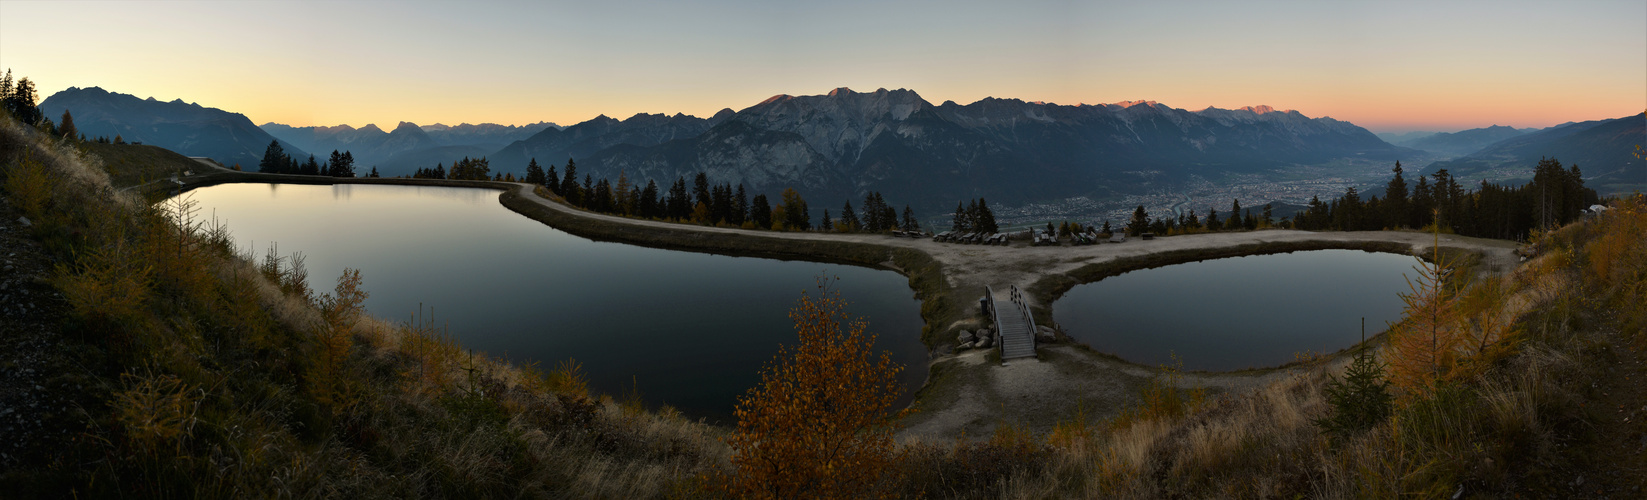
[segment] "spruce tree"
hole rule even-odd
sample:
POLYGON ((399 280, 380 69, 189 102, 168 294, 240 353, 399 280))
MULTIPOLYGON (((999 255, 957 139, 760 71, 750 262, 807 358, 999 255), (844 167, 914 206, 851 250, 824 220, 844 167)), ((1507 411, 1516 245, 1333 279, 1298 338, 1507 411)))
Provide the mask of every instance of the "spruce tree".
POLYGON ((1335 444, 1372 428, 1391 414, 1393 396, 1388 391, 1389 383, 1385 376, 1383 364, 1378 362, 1375 355, 1365 348, 1365 338, 1363 333, 1363 346, 1342 378, 1330 374, 1324 389, 1326 398, 1332 409, 1331 415, 1313 421, 1328 434, 1335 444))
POLYGON ((1135 210, 1127 227, 1127 232, 1129 236, 1137 236, 1148 230, 1149 222, 1149 218, 1144 206, 1139 205, 1135 210))
POLYGON ((71 113, 66 108, 58 125, 58 131, 61 136, 69 138, 71 140, 80 140, 80 133, 76 128, 71 113))
POLYGON ((270 173, 285 173, 284 168, 287 162, 286 156, 283 149, 276 140, 271 142, 267 148, 264 156, 259 165, 259 172, 270 173))
POLYGON ((755 227, 763 229, 770 228, 772 224, 771 216, 772 214, 772 209, 765 195, 760 193, 754 197, 752 201, 749 219, 755 227))
POLYGON ((903 217, 902 230, 909 232, 916 232, 920 231, 920 225, 914 213, 910 207, 907 204, 903 212, 903 217))
POLYGON ((744 185, 740 183, 737 187, 730 212, 729 222, 733 225, 740 226, 747 220, 747 216, 749 209, 748 199, 744 185))
POLYGON ((526 175, 525 182, 536 185, 543 185, 545 182, 545 173, 533 157, 526 168, 526 175))
POLYGON ((850 231, 856 231, 861 229, 862 225, 849 201, 846 201, 841 212, 842 216, 841 223, 843 230, 850 231))

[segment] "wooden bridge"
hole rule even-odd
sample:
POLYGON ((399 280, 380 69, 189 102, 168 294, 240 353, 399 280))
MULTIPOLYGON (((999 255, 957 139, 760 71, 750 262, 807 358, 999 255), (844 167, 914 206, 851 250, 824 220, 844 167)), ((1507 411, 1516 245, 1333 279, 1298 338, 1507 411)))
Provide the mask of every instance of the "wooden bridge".
POLYGON ((986 303, 990 316, 994 319, 997 335, 996 344, 1000 350, 1002 362, 1013 359, 1037 357, 1036 348, 1036 325, 1020 290, 1015 285, 1010 288, 1009 296, 1003 300, 990 287, 986 286, 986 303))

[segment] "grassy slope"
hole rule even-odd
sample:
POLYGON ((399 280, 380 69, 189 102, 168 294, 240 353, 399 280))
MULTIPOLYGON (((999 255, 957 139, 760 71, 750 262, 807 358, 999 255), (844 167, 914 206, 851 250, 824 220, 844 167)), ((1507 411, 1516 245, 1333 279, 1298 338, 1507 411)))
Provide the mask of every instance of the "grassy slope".
MULTIPOLYGON (((713 439, 717 431, 612 401, 582 397, 571 369, 546 375, 471 358, 429 325, 356 324, 341 351, 331 347, 339 315, 334 301, 317 299, 289 263, 271 273, 232 253, 218 231, 198 230, 180 236, 165 214, 111 195, 73 152, 12 128, 4 130, 7 204, 37 221, 31 233, 61 266, 50 281, 66 295, 57 365, 80 370, 53 380, 50 390, 74 401, 82 412, 50 417, 67 438, 30 434, 29 460, 0 474, 0 488, 25 495, 236 496, 252 492, 328 496, 467 496, 491 494, 565 496, 662 496, 688 486, 695 472, 724 463, 726 449, 713 439), (21 149, 44 163, 19 162, 21 149)), ((1344 444, 1331 447, 1309 421, 1327 411, 1321 392, 1329 367, 1257 391, 1197 404, 1151 383, 1140 409, 1106 421, 1071 420, 1048 436, 1023 435, 1006 426, 986 442, 959 444, 909 444, 895 468, 894 494, 962 497, 1165 496, 1389 496, 1402 492, 1438 497, 1462 487, 1475 496, 1628 494, 1645 476, 1639 448, 1647 407, 1641 383, 1647 300, 1647 212, 1638 201, 1607 219, 1580 223, 1544 237, 1549 251, 1504 279, 1505 290, 1464 313, 1509 315, 1518 333, 1492 356, 1474 356, 1440 391, 1411 393, 1392 419, 1344 444)), ((661 244, 704 244, 684 233, 663 233, 661 244)), ((1078 271, 1077 279, 1115 271, 1097 267, 1078 271)), ((857 258, 876 266, 888 255, 865 253, 857 258)), ((1047 283, 1036 290, 1052 294, 1065 283, 1047 283)))

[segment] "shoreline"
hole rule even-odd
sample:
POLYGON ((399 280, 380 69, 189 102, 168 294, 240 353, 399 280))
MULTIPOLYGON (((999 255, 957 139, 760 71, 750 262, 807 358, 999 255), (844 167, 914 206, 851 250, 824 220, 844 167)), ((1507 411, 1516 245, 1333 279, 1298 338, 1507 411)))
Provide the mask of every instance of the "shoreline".
MULTIPOLYGON (((214 170, 201 174, 141 187, 148 198, 226 183, 361 184, 479 188, 498 190, 500 203, 510 210, 547 225, 584 238, 671 250, 852 265, 894 271, 905 277, 920 303, 923 326, 920 335, 928 354, 926 377, 909 397, 918 414, 905 419, 905 435, 934 437, 985 436, 1003 422, 1038 430, 1046 429, 1084 401, 1089 415, 1102 418, 1136 402, 1138 386, 1160 373, 1159 368, 1140 365, 1060 337, 1056 344, 1043 344, 1040 359, 1017 360, 1006 367, 987 362, 986 350, 954 351, 955 331, 983 327, 981 312, 965 290, 1016 285, 1025 291, 1038 324, 1053 326, 1051 304, 1072 287, 1130 271, 1209 259, 1327 249, 1347 249, 1413 255, 1434 245, 1432 234, 1400 231, 1322 233, 1287 230, 1267 230, 1189 235, 1075 247, 992 246, 962 245, 863 233, 799 233, 750 230, 635 219, 579 210, 543 196, 539 187, 520 183, 392 178, 338 178, 214 170)), ((1226 372, 1186 371, 1180 385, 1223 392, 1256 386, 1306 368, 1296 363, 1226 372)), ((1497 272, 1514 265, 1514 242, 1441 235, 1441 246, 1478 253, 1485 272, 1497 272)), ((1359 343, 1325 356, 1328 363, 1340 362, 1359 343)), ((1371 345, 1383 338, 1382 332, 1366 340, 1371 345)))

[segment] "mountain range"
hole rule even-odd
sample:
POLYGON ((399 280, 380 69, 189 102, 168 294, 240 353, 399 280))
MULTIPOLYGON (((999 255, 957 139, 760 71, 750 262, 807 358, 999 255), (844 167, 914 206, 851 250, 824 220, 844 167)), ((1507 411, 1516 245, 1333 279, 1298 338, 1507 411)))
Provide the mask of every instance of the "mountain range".
POLYGON ((421 126, 408 122, 400 122, 394 130, 385 132, 374 124, 356 128, 347 125, 294 127, 271 122, 263 124, 260 128, 305 150, 327 153, 333 150, 350 151, 358 165, 376 167, 385 175, 398 175, 410 173, 420 167, 431 167, 439 163, 450 163, 464 157, 478 158, 494 153, 506 145, 529 137, 543 130, 558 128, 554 123, 543 122, 519 126, 486 123, 477 125, 463 124, 452 126, 440 124, 421 126))
MULTIPOLYGON (((56 121, 66 109, 71 112, 78 130, 89 138, 102 136, 162 147, 184 155, 209 157, 224 165, 240 165, 248 169, 255 169, 274 137, 256 126, 244 115, 177 100, 165 102, 152 98, 141 99, 129 94, 112 93, 97 87, 83 89, 71 87, 47 98, 39 106, 46 115, 56 121)), ((304 149, 282 139, 282 146, 290 156, 303 157, 307 155, 304 149)))
POLYGON ((1436 133, 1403 141, 1390 141, 1394 144, 1411 148, 1454 156, 1468 155, 1500 141, 1539 130, 1534 128, 1518 129, 1512 127, 1495 125, 1491 127, 1471 129, 1450 133, 1436 133))
MULTIPOLYGON (((724 109, 709 117, 641 113, 621 120, 603 116, 562 128, 553 124, 424 126, 403 122, 387 133, 376 126, 293 127, 270 122, 257 128, 241 115, 178 101, 167 103, 93 89, 69 89, 41 103, 49 114, 72 107, 82 130, 93 136, 115 132, 190 155, 210 156, 227 164, 255 165, 272 137, 278 137, 290 154, 351 150, 359 167, 375 166, 388 177, 466 157, 488 157, 493 171, 521 173, 533 158, 546 167, 575 159, 582 174, 615 179, 622 172, 634 180, 651 179, 663 184, 704 171, 714 183, 742 183, 753 192, 772 194, 789 186, 816 200, 858 199, 871 190, 924 211, 949 209, 957 201, 984 196, 996 203, 1016 204, 1082 197, 1111 200, 1126 195, 1171 192, 1194 179, 1217 182, 1231 175, 1264 176, 1284 168, 1406 160, 1426 153, 1391 144, 1352 123, 1263 106, 1189 111, 1151 101, 1066 105, 989 97, 966 105, 949 101, 935 105, 908 89, 857 92, 842 87, 822 95, 777 95, 740 110, 724 109)), ((1632 163, 1627 142, 1641 138, 1641 116, 1568 124, 1537 131, 1497 127, 1411 138, 1408 144, 1456 152, 1496 139, 1487 146, 1423 170, 1446 167, 1460 176, 1507 169, 1529 172, 1540 156, 1559 156, 1564 162, 1584 164, 1585 173, 1641 183, 1639 159, 1632 163)))
POLYGON ((951 101, 936 106, 907 89, 859 92, 840 87, 824 95, 802 96, 778 95, 739 111, 725 109, 710 118, 641 114, 621 121, 604 116, 560 130, 546 130, 491 155, 492 165, 517 165, 532 159, 562 165, 565 158, 575 158, 581 172, 615 178, 619 173, 666 182, 703 171, 715 182, 742 183, 759 192, 795 187, 807 196, 856 197, 867 191, 891 192, 912 205, 934 207, 978 196, 1009 203, 1077 196, 1101 196, 1168 188, 1191 172, 1219 176, 1232 171, 1248 172, 1298 164, 1317 164, 1344 157, 1394 160, 1416 152, 1385 143, 1369 132, 1350 123, 1266 107, 1188 111, 1145 100, 1101 105, 1061 105, 991 97, 964 106, 951 101))
POLYGON ((1497 178, 1523 182, 1531 178, 1533 166, 1546 157, 1558 159, 1566 166, 1579 165, 1587 184, 1603 194, 1623 193, 1647 185, 1647 163, 1635 156, 1637 146, 1647 141, 1647 115, 1638 114, 1614 119, 1562 124, 1537 131, 1513 136, 1461 157, 1431 164, 1423 170, 1427 173, 1446 167, 1453 175, 1468 178, 1497 178))

